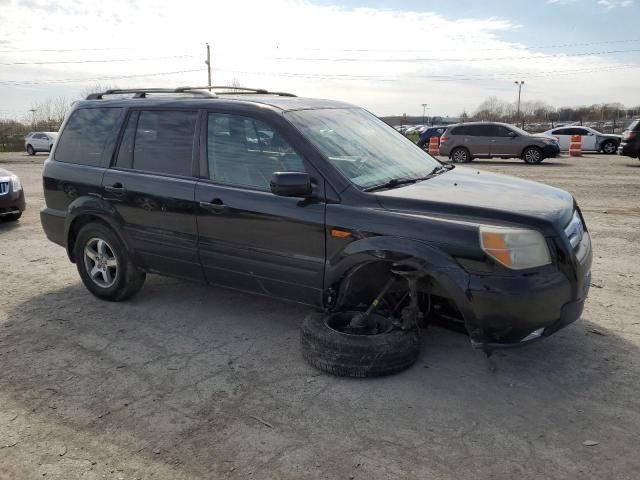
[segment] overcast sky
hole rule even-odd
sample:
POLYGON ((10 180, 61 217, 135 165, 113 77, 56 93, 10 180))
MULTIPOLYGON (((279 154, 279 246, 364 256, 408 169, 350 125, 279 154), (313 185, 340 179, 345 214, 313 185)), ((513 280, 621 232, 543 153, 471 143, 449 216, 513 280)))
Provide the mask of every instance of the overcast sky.
POLYGON ((542 100, 556 106, 618 101, 628 106, 640 105, 640 6, 632 0, 482 0, 430 1, 290 0, 183 1, 117 0, 106 1, 0 0, 0 118, 23 117, 35 102, 62 95, 73 98, 95 81, 120 87, 206 85, 205 42, 212 46, 213 83, 225 85, 235 78, 243 85, 294 92, 299 95, 338 99, 362 105, 380 115, 423 113, 421 104, 428 103, 430 114, 457 115, 464 110, 471 112, 490 94, 511 101, 518 95, 514 80, 524 80, 523 99, 542 100))

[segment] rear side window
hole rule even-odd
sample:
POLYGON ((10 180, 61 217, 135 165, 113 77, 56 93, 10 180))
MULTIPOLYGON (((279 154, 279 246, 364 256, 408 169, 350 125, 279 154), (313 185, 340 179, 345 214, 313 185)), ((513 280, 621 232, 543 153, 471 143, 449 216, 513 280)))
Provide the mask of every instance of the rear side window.
POLYGON ((118 167, 163 174, 185 176, 191 176, 191 168, 197 117, 197 112, 187 111, 149 111, 132 112, 129 118, 120 147, 116 165, 118 167))
POLYGON ((107 143, 122 112, 122 108, 89 108, 74 110, 59 139, 55 152, 55 160, 70 163, 92 166, 99 166, 103 152, 107 143))
POLYGON ((468 125, 466 135, 473 136, 482 136, 489 137, 493 136, 493 125, 468 125))
POLYGON ((627 128, 627 130, 632 131, 640 131, 640 119, 633 121, 627 128))
POLYGON ((453 128, 450 133, 452 135, 466 135, 467 127, 465 126, 459 126, 453 128))

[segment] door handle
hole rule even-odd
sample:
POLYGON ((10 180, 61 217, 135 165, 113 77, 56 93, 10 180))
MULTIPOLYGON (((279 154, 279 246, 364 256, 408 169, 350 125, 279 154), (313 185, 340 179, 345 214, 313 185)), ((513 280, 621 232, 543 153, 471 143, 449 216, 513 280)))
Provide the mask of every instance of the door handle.
POLYGON ((210 202, 199 202, 199 204, 202 209, 220 213, 228 210, 228 208, 221 199, 216 198, 210 202))
POLYGON ((120 182, 116 183, 111 186, 104 186, 104 189, 109 192, 118 195, 125 194, 126 190, 120 182))

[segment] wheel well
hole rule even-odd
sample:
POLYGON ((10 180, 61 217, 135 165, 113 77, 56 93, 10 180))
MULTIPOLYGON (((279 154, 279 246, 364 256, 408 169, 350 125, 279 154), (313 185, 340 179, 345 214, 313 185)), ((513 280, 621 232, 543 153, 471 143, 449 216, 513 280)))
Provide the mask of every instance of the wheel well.
POLYGON ((530 148, 534 148, 538 150, 543 153, 544 151, 541 146, 535 145, 529 145, 525 147, 524 147, 521 153, 520 157, 522 158, 524 156, 524 152, 528 149, 530 148))
MULTIPOLYGON (((380 260, 358 265, 352 268, 335 287, 338 296, 332 308, 339 309, 348 307, 355 308, 370 304, 380 292, 391 276, 392 262, 380 260)), ((426 272, 418 278, 418 288, 420 292, 443 297, 448 297, 446 291, 440 286, 436 280, 426 272)), ((405 287, 401 279, 392 291, 403 291, 405 287)))
POLYGON ((88 224, 93 222, 97 222, 102 224, 109 228, 111 228, 109 224, 96 215, 86 214, 88 215, 81 215, 74 219, 71 224, 67 236, 67 249, 70 260, 75 263, 76 260, 74 252, 75 248, 75 242, 78 234, 83 227, 88 224))
POLYGON ((451 158, 453 154, 454 151, 455 153, 455 150, 460 149, 466 150, 470 158, 471 156, 471 154, 469 148, 465 147, 467 146, 458 145, 454 147, 450 150, 450 152, 449 157, 451 158))

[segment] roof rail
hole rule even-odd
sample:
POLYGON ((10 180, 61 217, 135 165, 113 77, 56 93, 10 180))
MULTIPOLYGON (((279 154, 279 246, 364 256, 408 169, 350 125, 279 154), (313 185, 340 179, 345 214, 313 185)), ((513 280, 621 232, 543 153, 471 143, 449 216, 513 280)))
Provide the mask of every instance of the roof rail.
POLYGON ((295 97, 296 95, 285 92, 271 92, 265 89, 257 89, 244 87, 224 86, 209 86, 194 87, 162 88, 143 88, 121 89, 111 89, 101 93, 94 93, 90 94, 85 98, 88 100, 102 99, 104 95, 133 94, 133 98, 145 98, 147 94, 166 93, 183 93, 215 98, 219 95, 263 94, 267 94, 290 97, 295 97), (228 90, 224 91, 212 92, 211 90, 228 90))
POLYGON ((95 93, 89 94, 86 98, 87 100, 102 99, 104 95, 129 94, 133 94, 135 98, 145 98, 148 93, 187 93, 195 95, 200 95, 208 97, 216 97, 216 95, 208 91, 199 89, 192 89, 188 87, 173 88, 175 89, 167 88, 143 88, 121 89, 111 89, 101 93, 95 93))
POLYGON ((228 90, 226 91, 215 91, 217 95, 225 94, 223 95, 246 94, 265 94, 282 96, 293 97, 297 95, 286 92, 272 92, 265 89, 258 89, 245 87, 225 86, 217 86, 209 85, 211 86, 193 87, 182 87, 176 90, 184 91, 201 90, 228 90))

